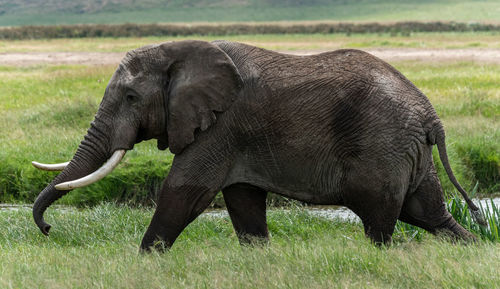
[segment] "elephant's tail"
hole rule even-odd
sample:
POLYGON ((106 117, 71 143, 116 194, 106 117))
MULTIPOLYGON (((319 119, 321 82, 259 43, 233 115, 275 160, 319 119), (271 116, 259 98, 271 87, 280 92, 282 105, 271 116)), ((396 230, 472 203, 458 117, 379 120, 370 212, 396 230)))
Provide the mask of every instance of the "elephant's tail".
POLYGON ((428 135, 429 140, 432 144, 436 144, 438 149, 440 159, 448 176, 450 180, 456 188, 461 194, 468 205, 469 209, 474 220, 480 225, 487 226, 487 222, 482 214, 479 209, 469 197, 466 191, 462 187, 459 183, 454 175, 449 162, 446 148, 445 139, 445 132, 443 127, 440 121, 435 122, 433 127, 428 135))

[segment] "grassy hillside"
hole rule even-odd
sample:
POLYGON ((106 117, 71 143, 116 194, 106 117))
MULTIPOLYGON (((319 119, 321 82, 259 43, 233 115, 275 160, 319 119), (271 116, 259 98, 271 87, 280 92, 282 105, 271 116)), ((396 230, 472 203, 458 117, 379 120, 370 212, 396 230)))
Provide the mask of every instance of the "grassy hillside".
POLYGON ((172 0, 168 1, 156 0, 141 1, 125 0, 112 0, 108 1, 94 0, 87 1, 51 0, 47 1, 39 0, 12 0, 0 2, 0 26, 37 25, 91 23, 127 23, 186 22, 255 21, 275 21, 322 20, 345 21, 404 21, 413 20, 428 21, 437 20, 460 21, 500 21, 500 5, 497 0, 469 1, 439 0, 433 1, 425 0, 421 1, 405 0, 359 0, 355 1, 337 0, 315 0, 311 1, 299 0, 288 0, 284 1, 272 0, 172 0))

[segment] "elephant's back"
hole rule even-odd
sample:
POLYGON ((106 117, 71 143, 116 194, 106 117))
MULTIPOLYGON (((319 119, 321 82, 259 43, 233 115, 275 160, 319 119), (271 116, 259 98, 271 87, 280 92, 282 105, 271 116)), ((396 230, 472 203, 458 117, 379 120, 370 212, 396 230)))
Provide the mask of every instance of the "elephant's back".
MULTIPOLYGON (((306 133, 306 140, 329 138, 338 140, 342 144, 358 144, 373 147, 373 140, 386 145, 404 141, 410 138, 425 142, 425 126, 428 121, 436 118, 436 113, 426 96, 422 93, 404 76, 384 61, 366 52, 352 49, 344 49, 308 56, 296 56, 282 54, 244 44, 229 42, 216 42, 232 58, 242 75, 246 88, 238 101, 242 113, 247 112, 259 118, 259 123, 265 123, 270 127, 278 124, 285 128, 279 133, 284 137, 293 138, 306 133)), ((345 154, 354 154, 358 149, 354 147, 345 154)), ((308 143, 301 143, 305 148, 308 143)))
POLYGON ((345 49, 308 56, 295 56, 282 54, 243 44, 227 42, 219 43, 233 60, 240 71, 246 88, 234 107, 238 115, 251 114, 262 127, 280 127, 279 135, 298 148, 302 147, 306 149, 318 142, 328 141, 333 142, 336 147, 332 150, 343 156, 357 156, 359 152, 372 150, 378 147, 388 147, 401 148, 401 144, 412 141, 426 142, 425 125, 429 119, 435 118, 435 112, 427 98, 407 79, 393 67, 378 58, 360 50, 345 49))

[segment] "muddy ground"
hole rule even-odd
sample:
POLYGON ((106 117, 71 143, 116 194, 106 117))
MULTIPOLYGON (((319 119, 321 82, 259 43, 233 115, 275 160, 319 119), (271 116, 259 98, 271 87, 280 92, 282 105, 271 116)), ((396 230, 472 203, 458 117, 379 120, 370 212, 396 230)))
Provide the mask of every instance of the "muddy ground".
MULTIPOLYGON (((500 64, 500 49, 369 49, 364 50, 375 55, 389 62, 410 60, 430 62, 443 61, 470 61, 500 64)), ((117 65, 126 53, 90 52, 30 52, 28 53, 4 53, 0 54, 0 65, 19 66, 25 66, 41 64, 71 64, 94 65, 117 65)), ((324 52, 319 50, 310 51, 282 51, 285 53, 300 55, 309 55, 324 52)))

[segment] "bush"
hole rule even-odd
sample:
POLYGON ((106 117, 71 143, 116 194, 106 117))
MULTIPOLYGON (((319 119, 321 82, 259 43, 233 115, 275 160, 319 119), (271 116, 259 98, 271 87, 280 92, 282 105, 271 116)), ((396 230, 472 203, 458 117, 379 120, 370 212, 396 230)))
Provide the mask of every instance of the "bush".
POLYGON ((470 167, 474 174, 474 178, 478 181, 480 189, 487 192, 496 192, 500 191, 500 153, 491 146, 477 146, 469 145, 467 146, 461 146, 458 148, 458 152, 462 157, 468 167, 470 167))
POLYGON ((388 24, 384 23, 322 23, 308 24, 304 23, 294 24, 211 24, 186 25, 180 24, 133 24, 109 25, 100 24, 84 25, 38 26, 29 26, 0 28, 0 39, 31 39, 64 38, 107 37, 134 37, 157 36, 179 36, 202 35, 233 35, 256 34, 308 34, 317 33, 321 34, 342 33, 350 34, 355 33, 390 33, 394 35, 400 34, 407 37, 413 32, 462 32, 485 31, 500 31, 500 25, 494 24, 443 22, 397 22, 388 24))

